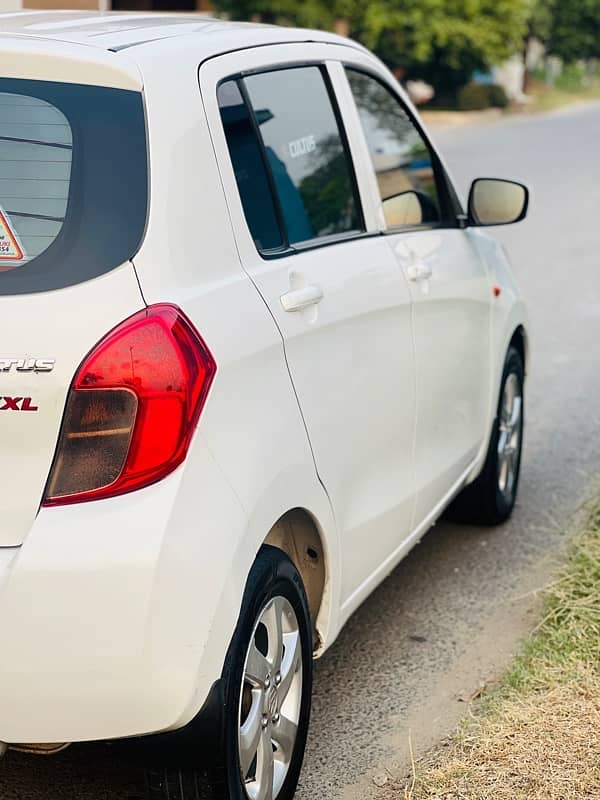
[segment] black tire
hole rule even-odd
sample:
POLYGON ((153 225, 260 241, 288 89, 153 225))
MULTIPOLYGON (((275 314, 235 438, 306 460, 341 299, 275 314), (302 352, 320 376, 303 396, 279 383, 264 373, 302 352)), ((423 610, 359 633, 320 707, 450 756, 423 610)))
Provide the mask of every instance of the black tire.
POLYGON ((448 509, 448 516, 454 520, 474 524, 492 526, 500 524, 507 520, 513 511, 517 496, 520 472, 524 426, 524 367, 521 355, 512 345, 508 351, 505 361, 501 383, 496 416, 494 422, 486 459, 482 471, 476 480, 462 491, 448 509), (521 398, 521 414, 513 482, 510 488, 503 491, 500 486, 499 457, 498 447, 501 434, 503 400, 505 388, 509 380, 517 382, 521 398))
MULTIPOLYGON (((189 767, 189 753, 194 751, 194 741, 188 741, 181 749, 183 766, 177 765, 147 770, 147 800, 248 800, 241 773, 238 742, 240 701, 243 685, 246 655, 260 615, 273 598, 284 598, 291 606, 296 617, 301 645, 302 682, 300 708, 296 738, 285 779, 275 800, 291 800, 295 792, 302 766, 309 724, 312 688, 312 627, 302 578, 289 558, 279 549, 265 545, 259 553, 248 578, 237 627, 226 658, 221 681, 225 711, 221 738, 215 731, 215 737, 221 742, 215 764, 193 767, 189 767)), ((194 728, 192 724, 189 734, 192 739, 194 728)))

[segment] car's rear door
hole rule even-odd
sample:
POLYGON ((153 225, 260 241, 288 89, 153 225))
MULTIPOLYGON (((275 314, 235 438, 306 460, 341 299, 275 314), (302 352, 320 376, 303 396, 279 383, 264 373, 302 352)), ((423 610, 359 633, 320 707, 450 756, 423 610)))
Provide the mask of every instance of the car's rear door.
POLYGON ((409 535, 414 507, 413 448, 415 413, 415 370, 411 323, 411 300, 407 282, 384 238, 379 235, 370 197, 352 163, 349 146, 357 131, 344 132, 334 88, 336 65, 325 63, 335 48, 325 45, 298 44, 262 48, 212 59, 200 68, 201 90, 243 265, 267 304, 282 335, 290 373, 311 442, 318 473, 332 501, 342 540, 343 564, 342 602, 350 609, 373 584, 381 570, 409 535))
POLYGON ((375 174, 386 239, 408 281, 412 298, 417 380, 417 411, 415 471, 418 494, 415 521, 416 527, 435 517, 443 504, 465 478, 485 441, 490 399, 490 325, 492 293, 488 272, 468 232, 460 227, 458 215, 460 211, 444 169, 424 134, 393 85, 380 70, 360 64, 346 63, 346 73, 359 116, 375 174))

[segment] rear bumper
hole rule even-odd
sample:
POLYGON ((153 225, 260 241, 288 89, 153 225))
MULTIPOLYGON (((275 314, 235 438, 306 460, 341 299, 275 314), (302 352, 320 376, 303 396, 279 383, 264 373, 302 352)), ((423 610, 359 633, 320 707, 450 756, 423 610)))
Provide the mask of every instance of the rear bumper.
POLYGON ((236 538, 243 534, 246 522, 238 503, 206 452, 194 459, 194 482, 183 468, 159 484, 120 498, 41 510, 22 548, 0 549, 0 615, 2 650, 0 661, 0 741, 11 743, 67 742, 128 737, 179 728, 195 717, 221 673, 223 661, 236 623, 242 590, 230 567, 236 538))

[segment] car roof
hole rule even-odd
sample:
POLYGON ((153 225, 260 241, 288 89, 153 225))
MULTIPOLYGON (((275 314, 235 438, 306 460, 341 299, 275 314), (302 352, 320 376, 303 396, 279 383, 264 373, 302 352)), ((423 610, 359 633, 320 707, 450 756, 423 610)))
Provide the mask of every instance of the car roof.
POLYGON ((232 40, 239 40, 239 47, 261 46, 267 42, 314 41, 349 42, 341 37, 324 32, 285 28, 261 24, 226 21, 200 13, 122 12, 36 11, 0 12, 0 37, 24 38, 91 46, 98 49, 118 52, 144 45, 172 40, 174 49, 178 46, 177 40, 193 34, 196 44, 200 44, 205 57, 229 50, 232 40))

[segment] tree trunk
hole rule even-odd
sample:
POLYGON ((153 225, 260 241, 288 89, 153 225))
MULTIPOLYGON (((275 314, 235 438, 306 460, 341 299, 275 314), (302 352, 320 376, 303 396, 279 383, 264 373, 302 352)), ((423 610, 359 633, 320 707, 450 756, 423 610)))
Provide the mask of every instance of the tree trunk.
POLYGON ((528 33, 524 38, 522 55, 523 54, 524 69, 523 73, 522 90, 524 94, 527 94, 530 82, 529 78, 528 61, 528 55, 531 38, 531 34, 528 33))

